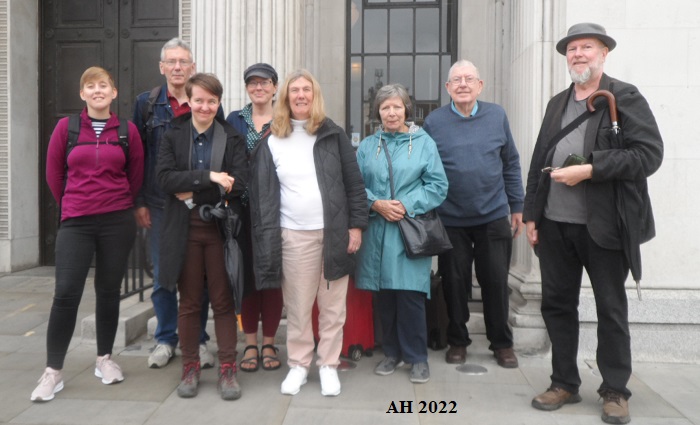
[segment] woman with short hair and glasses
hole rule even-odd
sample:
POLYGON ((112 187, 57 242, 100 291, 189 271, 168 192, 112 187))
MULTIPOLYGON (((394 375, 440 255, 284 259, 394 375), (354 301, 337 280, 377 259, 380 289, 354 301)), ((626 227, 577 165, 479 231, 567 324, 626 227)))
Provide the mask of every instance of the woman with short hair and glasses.
MULTIPOLYGON (((281 363, 277 355, 278 350, 273 343, 280 323, 283 304, 281 288, 256 289, 252 259, 252 246, 250 240, 250 212, 247 192, 242 196, 244 225, 242 237, 238 241, 245 244, 243 252, 245 263, 245 293, 242 301, 241 318, 246 344, 240 364, 240 369, 245 372, 256 372, 261 365, 264 370, 275 370, 280 368, 281 363), (258 322, 262 320, 262 347, 258 348, 258 322)), ((273 112, 273 99, 277 91, 278 75, 273 67, 265 63, 257 63, 248 67, 244 73, 244 80, 250 101, 243 109, 231 112, 226 120, 246 138, 246 152, 249 158, 253 150, 261 140, 269 135, 273 112)))

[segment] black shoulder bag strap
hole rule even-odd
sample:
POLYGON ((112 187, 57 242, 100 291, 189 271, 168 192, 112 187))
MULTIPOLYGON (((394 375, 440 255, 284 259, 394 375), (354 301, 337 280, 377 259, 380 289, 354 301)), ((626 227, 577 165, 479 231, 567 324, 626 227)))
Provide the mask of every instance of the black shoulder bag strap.
POLYGON ((554 147, 565 137, 570 133, 582 123, 591 117, 593 113, 587 110, 586 110, 558 132, 550 141, 548 145, 549 147, 548 152, 554 147))
MULTIPOLYGON (((549 146, 548 151, 552 149, 555 146, 565 137, 582 123, 591 117, 594 114, 587 109, 584 112, 559 131, 550 141, 548 145, 549 146)), ((600 109, 599 106, 608 106, 606 105, 596 105, 596 111, 600 109)))

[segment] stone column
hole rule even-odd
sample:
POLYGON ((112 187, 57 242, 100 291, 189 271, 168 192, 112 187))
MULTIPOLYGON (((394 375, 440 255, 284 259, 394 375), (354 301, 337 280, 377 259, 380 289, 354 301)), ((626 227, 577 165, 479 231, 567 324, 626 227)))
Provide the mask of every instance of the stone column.
MULTIPOLYGON (((497 10, 503 39, 499 45, 503 46, 499 68, 496 74, 502 77, 497 94, 508 114, 512 131, 521 159, 523 185, 526 185, 531 157, 545 108, 549 99, 565 82, 561 81, 561 74, 553 71, 559 69, 554 62, 554 39, 557 33, 560 11, 557 2, 549 0, 538 2, 520 2, 511 0, 504 2, 503 7, 497 10)), ((540 310, 541 304, 541 279, 538 260, 523 234, 514 243, 510 283, 511 292, 510 305, 510 322, 513 327, 515 347, 520 352, 537 352, 549 350, 549 342, 540 310)))
POLYGON ((190 39, 198 71, 215 73, 224 85, 223 105, 226 113, 240 108, 249 102, 243 82, 243 71, 250 65, 257 62, 266 62, 275 67, 282 80, 286 73, 299 66, 301 55, 301 42, 303 32, 300 27, 303 20, 302 0, 211 0, 204 2, 191 2, 191 6, 183 2, 183 36, 190 39), (190 15, 185 14, 187 6, 191 7, 190 15), (190 34, 184 32, 191 27, 190 34))

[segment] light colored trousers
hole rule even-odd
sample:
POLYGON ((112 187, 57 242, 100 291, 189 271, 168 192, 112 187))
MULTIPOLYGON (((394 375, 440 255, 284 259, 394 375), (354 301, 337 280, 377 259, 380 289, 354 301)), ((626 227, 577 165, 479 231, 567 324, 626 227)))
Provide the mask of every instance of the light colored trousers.
POLYGON ((289 367, 300 366, 309 368, 313 359, 314 341, 312 326, 312 310, 315 299, 319 309, 319 341, 317 349, 317 366, 329 365, 335 367, 340 363, 339 358, 342 347, 343 331, 346 315, 346 300, 348 276, 330 282, 326 281, 323 272, 323 230, 294 230, 282 228, 283 277, 282 282, 283 298, 287 313, 287 339, 288 363, 289 367))

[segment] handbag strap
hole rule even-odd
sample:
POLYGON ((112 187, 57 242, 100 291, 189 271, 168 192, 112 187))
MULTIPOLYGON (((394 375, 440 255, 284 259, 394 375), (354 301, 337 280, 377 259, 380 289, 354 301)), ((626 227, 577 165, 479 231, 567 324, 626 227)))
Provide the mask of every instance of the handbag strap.
POLYGON ((386 143, 382 138, 380 132, 380 141, 385 153, 387 159, 388 165, 390 184, 391 195, 391 199, 394 200, 395 198, 394 184, 393 177, 393 171, 392 162, 386 143))

